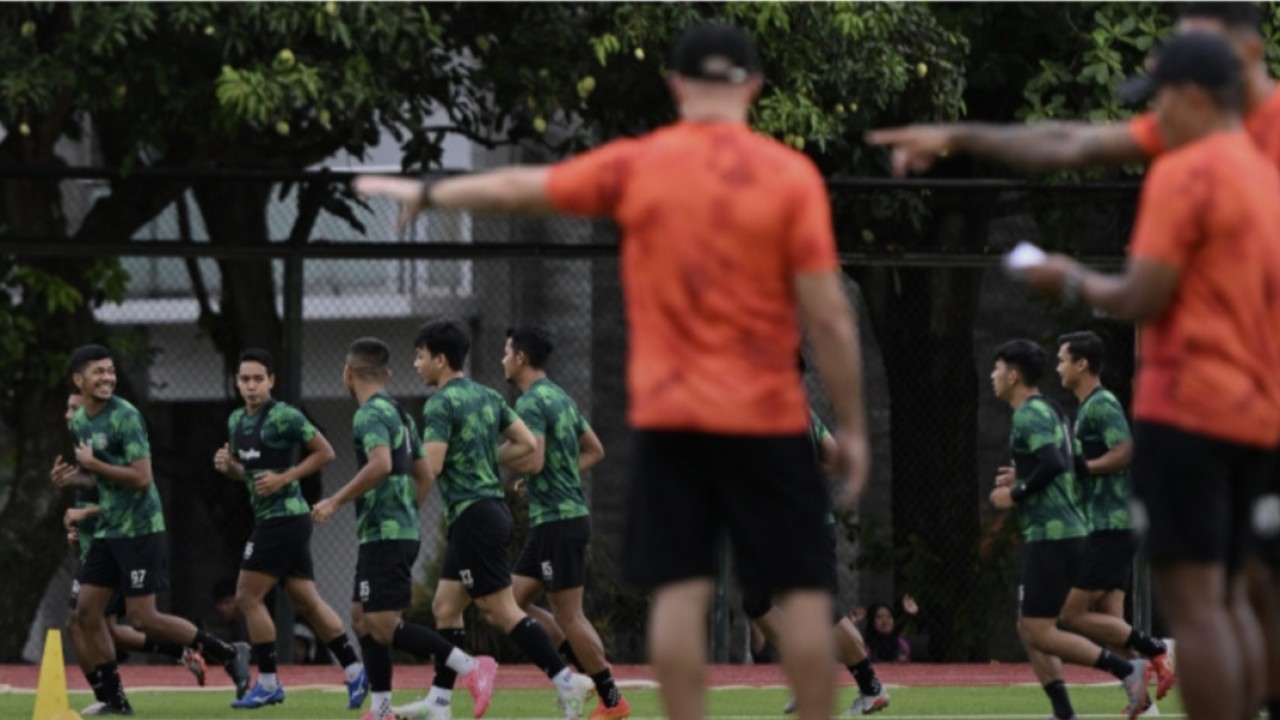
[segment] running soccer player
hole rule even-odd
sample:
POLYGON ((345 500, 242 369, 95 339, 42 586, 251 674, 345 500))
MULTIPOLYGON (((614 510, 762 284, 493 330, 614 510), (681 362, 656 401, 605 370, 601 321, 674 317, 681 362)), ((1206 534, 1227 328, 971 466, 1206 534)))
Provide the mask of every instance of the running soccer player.
POLYGON ((355 501, 359 544, 352 607, 353 624, 360 639, 371 695, 371 705, 362 720, 395 720, 391 702, 393 671, 392 647, 409 651, 421 658, 432 657, 461 675, 476 700, 476 717, 483 715, 492 694, 497 665, 492 658, 474 658, 455 648, 432 629, 402 621, 402 611, 411 604, 412 570, 421 542, 418 512, 433 483, 412 418, 385 391, 391 375, 389 367, 390 351, 381 340, 366 337, 355 340, 349 347, 343 373, 344 384, 359 405, 353 421, 354 442, 359 471, 346 485, 314 506, 311 515, 316 523, 325 523, 344 505, 355 501))
POLYGON ((636 430, 624 567, 628 581, 654 591, 649 628, 650 654, 668 718, 687 720, 704 717, 707 620, 716 574, 716 551, 722 531, 729 530, 743 586, 774 596, 786 612, 780 653, 804 720, 828 720, 834 705, 834 670, 823 519, 831 500, 805 434, 809 415, 795 364, 801 320, 809 329, 816 359, 835 406, 845 503, 852 503, 866 486, 869 454, 861 392, 861 360, 853 314, 842 287, 825 185, 810 159, 752 131, 746 120, 763 82, 750 36, 729 25, 692 26, 676 43, 669 83, 681 120, 640 138, 618 140, 551 167, 506 168, 466 177, 424 182, 388 177, 360 177, 353 186, 362 195, 387 195, 404 202, 404 220, 429 207, 614 217, 623 231, 621 266, 627 319, 629 424, 636 430))
POLYGON ((310 624, 344 670, 351 710, 360 707, 368 690, 367 678, 339 617, 316 591, 310 544, 312 529, 311 509, 302 495, 298 480, 317 472, 336 457, 329 442, 299 410, 270 396, 275 380, 272 357, 266 350, 252 348, 241 351, 235 383, 246 405, 233 411, 228 420, 228 442, 214 454, 214 468, 233 480, 246 483, 256 525, 245 547, 236 589, 237 604, 245 620, 259 674, 257 681, 244 697, 232 702, 233 708, 252 709, 283 702, 286 695, 277 675, 276 629, 263 598, 281 582, 299 614, 310 624), (294 466, 294 451, 303 446, 307 455, 294 466))
POLYGON ((535 436, 535 452, 510 462, 507 467, 526 476, 524 483, 529 503, 530 534, 513 569, 513 591, 517 604, 526 611, 545 590, 551 605, 554 621, 569 643, 570 655, 593 680, 601 703, 591 715, 592 720, 613 720, 630 716, 630 705, 619 692, 604 654, 603 643, 591 622, 584 616, 582 604, 586 575, 586 563, 591 525, 580 476, 603 459, 606 450, 569 395, 548 378, 546 367, 553 348, 549 332, 542 327, 522 326, 508 331, 502 362, 505 378, 521 390, 515 412, 535 436))
MULTIPOLYGON (((880 681, 868 656, 864 639, 851 619, 836 609, 834 635, 839 662, 848 669, 859 689, 859 695, 843 715, 849 716, 869 715, 887 708, 890 702, 889 694, 880 681)), ((750 621, 755 624, 770 643, 777 648, 782 630, 781 615, 782 611, 773 604, 771 597, 744 596, 743 607, 750 621)), ((815 454, 825 475, 836 473, 835 462, 838 450, 833 436, 817 414, 810 408, 810 436, 815 454)), ((826 524, 830 531, 828 555, 831 569, 828 583, 833 597, 838 596, 838 567, 835 513, 827 513, 826 524)), ((784 714, 795 713, 796 702, 793 696, 784 707, 784 714)), ((801 355, 799 364, 801 375, 806 371, 806 363, 801 355)))
POLYGON ((1079 505, 1079 487, 1073 471, 1074 457, 1070 431, 1058 410, 1036 388, 1047 366, 1047 352, 1029 340, 1011 340, 997 348, 991 379, 995 396, 1014 410, 1010 442, 1014 466, 1001 468, 989 501, 998 509, 1018 508, 1018 519, 1024 541, 1018 629, 1034 671, 1052 705, 1055 720, 1071 720, 1075 715, 1062 675, 1062 661, 1105 670, 1122 682, 1128 699, 1127 715, 1132 720, 1146 709, 1145 660, 1130 661, 1101 648, 1084 637, 1057 628, 1058 616, 1079 569, 1088 525, 1079 505))
MULTIPOLYGON (((554 683, 566 720, 578 720, 583 714, 586 696, 593 687, 592 680, 569 670, 543 628, 518 607, 512 589, 512 573, 507 559, 513 523, 499 477, 499 467, 535 452, 536 438, 498 392, 465 377, 463 368, 471 343, 460 323, 444 320, 425 323, 416 334, 414 367, 426 384, 437 389, 424 408, 423 438, 431 471, 438 480, 448 523, 448 542, 432 608, 440 633, 457 648, 465 644, 464 611, 474 601, 488 624, 507 634, 554 683)), ((451 691, 455 681, 454 671, 437 660, 435 678, 427 697, 397 710, 397 714, 438 720, 450 718, 451 691)))
POLYGON ((1083 507, 1089 527, 1080 573, 1068 595, 1060 616, 1063 626, 1105 646, 1137 653, 1149 659, 1158 679, 1156 698, 1161 700, 1175 681, 1164 642, 1130 626, 1124 619, 1124 601, 1132 570, 1133 543, 1130 511, 1131 483, 1128 470, 1132 455, 1132 438, 1123 408, 1113 394, 1102 385, 1100 376, 1105 356, 1105 343, 1095 332, 1083 331, 1060 336, 1057 369, 1063 387, 1072 392, 1080 402, 1074 428, 1077 454, 1084 464, 1077 462, 1083 507))
MULTIPOLYGON (((67 464, 60 454, 56 459, 50 474, 52 483, 58 487, 77 487, 74 506, 64 512, 64 522, 70 546, 78 552, 78 558, 82 566, 93 536, 100 511, 96 483, 81 487, 80 482, 91 479, 81 473, 75 465, 67 464)), ((156 654, 171 658, 190 670, 201 687, 205 684, 206 663, 198 650, 150 637, 119 621, 125 615, 124 596, 117 591, 108 603, 106 620, 114 645, 118 649, 156 654)), ((83 633, 74 613, 80 590, 79 577, 73 580, 68 604, 69 610, 67 628, 69 638, 76 649, 79 665, 87 680, 94 667, 88 664, 83 654, 84 640, 83 633)), ((65 417, 69 431, 72 417, 83 404, 83 396, 77 387, 68 392, 65 417)))
POLYGON ((1270 456, 1280 439, 1280 301, 1280 182, 1276 170, 1245 132, 1241 119, 1246 87, 1232 46, 1220 37, 1202 32, 1178 35, 1163 47, 1144 89, 1156 92, 1155 111, 1161 134, 1173 149, 1153 164, 1144 181, 1125 274, 1113 277, 1089 271, 1058 254, 1026 270, 1025 277, 1034 288, 1072 300, 1078 297, 1112 316, 1141 322, 1141 358, 1135 390, 1133 475, 1135 491, 1143 506, 1154 586, 1177 643, 1181 696, 1192 720, 1245 717, 1254 711, 1264 696, 1262 635, 1247 601, 1244 562, 1248 554, 1251 507, 1259 489, 1271 480, 1270 456))
POLYGON ((109 350, 96 344, 77 348, 71 355, 72 380, 84 396, 84 405, 72 416, 71 429, 77 444, 75 457, 81 471, 94 477, 100 497, 98 522, 81 570, 80 593, 75 609, 76 621, 83 631, 85 662, 95 668, 88 676, 97 701, 82 712, 87 715, 132 714, 132 710, 120 680, 105 611, 113 593, 123 590, 127 615, 133 627, 160 640, 198 648, 206 658, 224 664, 235 682, 238 698, 248 688, 247 647, 235 647, 198 629, 185 619, 157 611, 155 593, 168 588, 165 523, 159 496, 152 479, 149 442, 142 417, 134 406, 114 394, 116 379, 114 364, 109 350))

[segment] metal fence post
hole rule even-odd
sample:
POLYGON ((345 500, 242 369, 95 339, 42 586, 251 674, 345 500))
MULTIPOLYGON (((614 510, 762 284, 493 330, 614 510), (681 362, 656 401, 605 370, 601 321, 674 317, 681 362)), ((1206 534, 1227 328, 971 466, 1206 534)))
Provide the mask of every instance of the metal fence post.
MULTIPOLYGON (((302 399, 302 332, 304 275, 303 248, 291 243, 284 261, 283 289, 284 361, 285 374, 282 392, 283 400, 298 407, 302 399)), ((296 618, 295 610, 281 583, 275 588, 275 622, 277 629, 277 655, 282 663, 294 663, 293 651, 294 629, 296 618)))

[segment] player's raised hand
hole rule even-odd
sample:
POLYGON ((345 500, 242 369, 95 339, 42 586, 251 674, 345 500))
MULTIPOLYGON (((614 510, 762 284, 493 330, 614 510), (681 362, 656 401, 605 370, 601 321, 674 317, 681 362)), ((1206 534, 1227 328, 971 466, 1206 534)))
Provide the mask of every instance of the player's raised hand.
POLYGON ((79 444, 76 449, 75 454, 75 458, 80 467, 89 471, 97 461, 94 456, 93 449, 90 443, 86 441, 79 444))
POLYGON ((1009 466, 1002 466, 998 468, 995 481, 996 487, 1011 487, 1016 484, 1016 468, 1009 466))
POLYGON ((989 500, 993 507, 999 510, 1004 510, 1012 508, 1015 505, 1010 487, 995 487, 989 495, 989 500))
POLYGON ((840 508, 847 508, 853 505, 865 490, 868 481, 871 458, 869 443, 865 431, 853 431, 841 428, 834 433, 839 453, 839 468, 844 479, 837 503, 840 508))
POLYGON ((331 498, 325 498, 316 503, 312 509, 312 519, 317 524, 323 524, 329 521, 337 511, 338 507, 337 503, 331 498))
POLYGON ((423 183, 417 180, 402 177, 374 175, 361 175, 352 180, 352 189, 359 195, 363 197, 383 196, 399 201, 403 207, 397 221, 398 227, 402 228, 409 224, 426 206, 422 193, 423 183))
POLYGON ((232 459, 228 443, 224 443, 224 445, 217 450, 214 457, 214 467, 219 472, 225 474, 230 470, 232 459))
POLYGON ((75 485, 80 470, 74 465, 67 463, 60 454, 55 460, 52 468, 50 472, 50 479, 53 485, 59 488, 63 488, 75 485))
POLYGON ((867 133, 866 139, 869 144, 879 146, 888 146, 892 148, 891 163, 894 176, 901 177, 913 172, 917 173, 927 171, 938 157, 944 157, 947 153, 952 140, 950 129, 944 125, 913 125, 909 126, 874 130, 867 133))

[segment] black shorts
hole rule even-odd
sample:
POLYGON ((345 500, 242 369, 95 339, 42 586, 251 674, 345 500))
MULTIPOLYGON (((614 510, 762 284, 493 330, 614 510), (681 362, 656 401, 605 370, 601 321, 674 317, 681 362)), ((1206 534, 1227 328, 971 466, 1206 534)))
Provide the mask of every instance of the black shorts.
MULTIPOLYGON (((121 618, 126 617, 126 608, 124 596, 117 590, 111 597, 107 605, 104 610, 104 616, 115 616, 121 618)), ((73 579, 69 596, 68 608, 75 611, 78 601, 81 587, 79 577, 73 579)))
POLYGON ((584 517, 548 522, 533 527, 513 569, 514 575, 539 579, 548 593, 583 587, 586 579, 586 556, 591 533, 590 517, 584 517))
POLYGON ((1021 616, 1027 618, 1058 618, 1070 590, 1079 574, 1085 543, 1084 537, 1066 540, 1042 541, 1024 543, 1022 550, 1022 570, 1019 598, 1021 616))
POLYGON ((165 533, 161 532, 130 538, 94 539, 91 543, 78 578, 81 584, 117 589, 127 597, 152 595, 168 589, 168 553, 165 533))
POLYGON ((512 575, 508 559, 508 553, 513 527, 512 516, 504 501, 496 499, 485 499, 477 502, 466 509, 449 527, 447 544, 440 579, 459 581, 472 598, 484 597, 512 585, 512 575))
POLYGON ((1086 538, 1080 570, 1073 587, 1083 590, 1100 591, 1127 590, 1131 581, 1134 546, 1132 531, 1127 530, 1094 531, 1086 538))
POLYGON ((312 532, 312 520, 308 514, 259 521, 255 526, 250 538, 244 547, 240 569, 274 576, 283 580, 289 577, 314 578, 313 564, 309 545, 312 532))
POLYGON ((734 551, 734 563, 747 596, 770 597, 784 591, 802 589, 829 589, 831 583, 830 528, 823 522, 831 506, 829 493, 816 462, 812 443, 804 436, 728 436, 689 432, 637 431, 634 435, 634 457, 630 470, 627 531, 624 550, 625 579, 645 589, 694 578, 712 578, 716 575, 718 548, 726 532, 734 551))
POLYGON ((1272 452, 1231 443, 1160 424, 1138 421, 1134 426, 1134 454, 1132 468, 1136 500, 1135 528, 1146 533, 1148 554, 1152 563, 1205 563, 1223 565, 1232 575, 1240 570, 1252 549, 1251 533, 1252 505, 1270 479, 1272 452))
MULTIPOLYGON (((834 523, 825 525, 828 531, 827 559, 830 565, 830 571, 827 581, 827 588, 834 597, 838 595, 838 568, 836 527, 834 523)), ((773 598, 767 595, 755 594, 748 594, 744 589, 743 598, 743 609, 749 619, 756 620, 768 612, 773 607, 773 598)), ((837 606, 833 605, 833 624, 839 623, 844 615, 837 606)))
POLYGON ((1270 482, 1262 495, 1255 502, 1253 510, 1252 525, 1255 535, 1257 552, 1275 571, 1280 572, 1280 450, 1272 456, 1271 470, 1269 474, 1270 482))
POLYGON ((359 544, 353 596, 353 601, 361 603, 364 611, 373 612, 406 609, 412 602, 412 569, 418 555, 420 544, 418 540, 385 540, 359 544))

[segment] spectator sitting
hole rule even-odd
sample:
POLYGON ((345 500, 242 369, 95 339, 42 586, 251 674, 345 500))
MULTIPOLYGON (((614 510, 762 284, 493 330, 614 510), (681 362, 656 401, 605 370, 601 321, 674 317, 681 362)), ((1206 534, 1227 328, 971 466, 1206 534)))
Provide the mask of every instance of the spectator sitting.
POLYGON ((907 617, 901 622, 895 620, 892 608, 884 603, 875 603, 867 608, 864 635, 868 654, 873 662, 909 662, 912 658, 912 648, 904 634, 904 626, 910 623, 920 624, 918 616, 919 610, 918 606, 911 594, 905 594, 900 602, 907 617))

